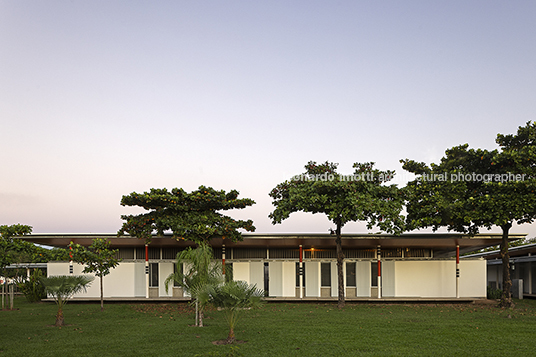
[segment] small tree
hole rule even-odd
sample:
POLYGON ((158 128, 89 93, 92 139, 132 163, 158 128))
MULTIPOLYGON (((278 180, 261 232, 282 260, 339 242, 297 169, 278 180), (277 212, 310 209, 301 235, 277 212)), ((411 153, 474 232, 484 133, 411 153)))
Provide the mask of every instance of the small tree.
POLYGON ((336 172, 338 164, 332 163, 317 164, 311 161, 305 166, 306 172, 277 185, 269 194, 273 199, 274 211, 269 215, 273 224, 280 223, 289 217, 291 213, 301 211, 305 212, 326 214, 329 220, 335 224, 338 282, 338 308, 344 307, 345 301, 343 267, 344 253, 343 255, 341 229, 347 223, 353 221, 366 221, 369 229, 377 225, 381 230, 397 234, 402 233, 404 220, 400 214, 404 201, 403 196, 396 185, 384 185, 394 177, 394 172, 374 169, 374 163, 356 163, 352 166, 356 169, 353 174, 345 176, 336 172))
POLYGON ((103 296, 103 277, 109 274, 111 269, 113 269, 118 265, 121 260, 116 258, 118 250, 110 249, 110 242, 103 238, 95 238, 90 246, 86 248, 78 244, 70 243, 68 247, 73 251, 73 260, 84 265, 83 273, 95 273, 95 275, 99 277, 100 283, 100 289, 101 311, 104 311, 103 296))
MULTIPOLYGON (((17 224, 13 225, 0 225, 0 276, 3 272, 6 276, 4 269, 7 265, 14 263, 15 256, 17 252, 16 245, 14 244, 13 237, 21 236, 25 234, 30 234, 32 230, 32 227, 26 225, 17 224)), ((2 310, 5 306, 4 294, 5 284, 2 284, 2 310)), ((13 310, 13 299, 12 297, 10 306, 13 310)), ((11 285, 11 289, 13 289, 13 285, 11 285)))
POLYGON ((55 326, 61 327, 65 325, 64 319, 63 308, 72 297, 77 293, 87 288, 94 279, 93 277, 85 275, 80 276, 51 276, 47 278, 42 278, 41 281, 44 286, 47 293, 53 297, 58 306, 58 313, 57 311, 55 326))
POLYGON ((224 284, 211 286, 209 290, 210 301, 215 307, 224 309, 229 328, 229 332, 226 341, 227 344, 232 344, 235 340, 235 329, 238 319, 240 311, 257 306, 261 302, 264 292, 256 287, 256 285, 249 285, 244 281, 229 281, 224 284))
POLYGON ((223 281, 222 267, 221 262, 213 260, 213 252, 210 246, 205 243, 201 243, 196 249, 189 248, 177 254, 175 269, 174 273, 169 275, 165 281, 166 293, 170 285, 175 284, 180 287, 194 299, 196 309, 195 322, 195 326, 203 327, 203 313, 208 301, 208 296, 207 291, 210 286, 221 284, 223 281))
POLYGON ((24 295, 29 302, 37 302, 46 297, 46 292, 41 280, 44 276, 43 272, 39 269, 35 269, 30 276, 17 284, 19 289, 24 295))

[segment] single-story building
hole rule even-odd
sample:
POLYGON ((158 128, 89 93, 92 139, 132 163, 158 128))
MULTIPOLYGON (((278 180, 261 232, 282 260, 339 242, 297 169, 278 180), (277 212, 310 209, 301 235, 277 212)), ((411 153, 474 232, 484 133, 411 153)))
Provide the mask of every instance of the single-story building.
MULTIPOLYGON (((525 245, 509 248, 510 276, 515 285, 515 289, 521 281, 522 286, 521 293, 520 297, 518 292, 514 291, 514 295, 522 298, 523 295, 529 297, 536 297, 536 244, 525 245)), ((492 251, 474 254, 467 257, 471 259, 478 258, 483 258, 487 260, 487 285, 492 288, 502 290, 503 272, 502 261, 499 250, 492 251)))
MULTIPOLYGON (((345 257, 343 269, 347 300, 388 299, 473 299, 486 298, 486 286, 487 278, 486 261, 481 257, 459 260, 460 254, 499 244, 501 239, 501 234, 481 234, 474 236, 446 233, 429 233, 425 234, 406 234, 399 236, 384 234, 342 234, 342 245, 345 257)), ((328 234, 243 234, 243 242, 234 242, 215 237, 210 241, 216 259, 221 259, 227 267, 232 266, 233 280, 243 280, 265 290, 267 296, 274 299, 335 299, 338 295, 335 236, 328 234)), ((173 272, 177 253, 195 244, 185 240, 178 241, 168 236, 154 236, 149 246, 142 240, 127 236, 118 237, 114 234, 32 234, 22 237, 27 241, 49 246, 66 247, 71 241, 88 247, 94 238, 107 238, 111 243, 111 247, 119 250, 117 256, 123 260, 104 280, 104 297, 108 299, 187 299, 181 289, 174 286, 166 292, 164 281, 173 272)), ((81 274, 84 267, 71 261, 47 263, 47 275, 81 274)), ((99 284, 94 283, 86 292, 77 294, 77 298, 100 298, 99 284)), ((525 235, 510 235, 511 240, 522 239, 525 235)))

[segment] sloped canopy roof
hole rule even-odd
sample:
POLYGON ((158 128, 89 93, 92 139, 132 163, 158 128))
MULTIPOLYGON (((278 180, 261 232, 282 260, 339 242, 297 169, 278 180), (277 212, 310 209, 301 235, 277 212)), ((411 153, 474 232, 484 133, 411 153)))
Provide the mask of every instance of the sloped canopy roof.
MULTIPOLYGON (((343 249, 366 249, 375 248, 379 246, 383 249, 406 248, 433 248, 435 257, 446 256, 451 256, 455 254, 456 246, 459 245, 461 254, 481 249, 490 246, 500 244, 502 234, 480 234, 473 236, 454 233, 411 233, 398 236, 386 234, 342 234, 342 241, 343 249)), ((335 235, 307 233, 300 234, 294 233, 277 233, 271 234, 249 233, 243 235, 243 241, 234 243, 219 237, 213 238, 210 243, 215 248, 222 247, 224 242, 226 247, 262 248, 297 248, 300 244, 305 249, 326 249, 335 247, 335 235)), ((146 241, 128 236, 118 237, 114 234, 32 234, 20 237, 31 242, 43 245, 59 247, 66 247, 71 241, 84 246, 89 246, 94 238, 105 238, 109 240, 112 248, 129 247, 143 247, 146 241)), ((182 247, 195 246, 194 242, 173 239, 171 235, 159 236, 152 237, 151 247, 182 247)), ((509 240, 523 239, 527 234, 510 234, 509 240)))

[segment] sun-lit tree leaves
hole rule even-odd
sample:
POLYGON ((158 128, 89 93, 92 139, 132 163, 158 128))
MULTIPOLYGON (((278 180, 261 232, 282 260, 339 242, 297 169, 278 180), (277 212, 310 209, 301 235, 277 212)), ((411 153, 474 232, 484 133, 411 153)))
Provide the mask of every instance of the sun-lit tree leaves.
POLYGON ((175 188, 170 191, 166 189, 152 189, 141 194, 134 192, 129 195, 123 196, 121 202, 121 206, 139 206, 150 212, 137 215, 124 215, 120 217, 125 221, 117 235, 122 235, 127 233, 134 237, 145 239, 149 243, 154 232, 160 236, 168 231, 172 232, 173 238, 190 240, 197 243, 209 241, 212 237, 218 236, 235 241, 243 240, 239 229, 254 231, 253 220, 236 220, 220 212, 232 209, 242 209, 255 203, 251 198, 238 198, 239 193, 235 189, 228 192, 222 190, 218 191, 210 187, 201 186, 196 190, 189 193, 180 188, 175 188))
POLYGON ((416 179, 412 181, 404 188, 408 200, 407 207, 407 229, 430 227, 434 230, 444 226, 449 230, 471 234, 477 234, 481 228, 490 229, 495 226, 501 228, 503 235, 501 246, 501 252, 503 263, 503 296, 500 303, 504 306, 512 306, 508 248, 508 235, 512 224, 532 223, 536 217, 536 184, 533 177, 536 165, 536 127, 533 122, 524 127, 520 127, 517 135, 497 135, 497 141, 501 149, 492 151, 471 148, 466 144, 446 150, 445 155, 438 164, 428 165, 410 160, 401 160, 404 169, 417 175, 416 179))
POLYGON ((404 218, 400 215, 404 202, 403 196, 399 188, 395 185, 386 185, 394 176, 394 171, 382 171, 374 168, 374 163, 354 163, 354 173, 347 175, 337 173, 338 164, 327 162, 321 164, 311 161, 305 167, 306 171, 279 184, 268 194, 273 198, 274 211, 269 215, 273 224, 280 223, 289 217, 291 213, 300 211, 312 213, 324 213, 335 226, 337 257, 338 283, 338 307, 344 307, 343 253, 342 248, 341 229, 346 223, 354 221, 365 221, 369 230, 376 227, 385 232, 400 234, 404 228, 404 218))

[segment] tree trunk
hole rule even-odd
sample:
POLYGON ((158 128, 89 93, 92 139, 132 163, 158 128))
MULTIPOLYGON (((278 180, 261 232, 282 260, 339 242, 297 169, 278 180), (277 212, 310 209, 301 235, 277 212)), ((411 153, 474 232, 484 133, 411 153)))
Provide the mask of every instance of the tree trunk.
POLYGON ((198 301, 196 298, 195 305, 195 326, 199 326, 199 314, 198 305, 198 301))
POLYGON ((2 284, 2 310, 4 310, 5 306, 5 284, 2 284))
POLYGON ((233 344, 235 341, 235 337, 234 328, 230 327, 229 333, 227 338, 226 340, 226 344, 233 344))
POLYGON ((512 283, 510 275, 509 253, 508 251, 509 245, 508 238, 509 234, 509 230, 512 226, 511 222, 501 226, 502 230, 502 239, 500 247, 500 253, 502 261, 503 273, 503 289, 501 297, 500 306, 502 307, 513 308, 514 304, 512 300, 512 296, 511 291, 512 283))
POLYGON ((342 243, 341 230, 342 226, 339 218, 336 223, 337 224, 336 231, 336 242, 337 264, 338 288, 338 308, 341 309, 345 306, 345 301, 344 280, 343 267, 344 255, 342 249, 342 243))
POLYGON ((9 286, 10 294, 10 310, 13 310, 14 308, 14 284, 12 284, 9 286))
POLYGON ((59 327, 64 326, 64 317, 62 308, 58 308, 58 313, 57 311, 55 326, 59 327))
POLYGON ((100 276, 100 290, 101 306, 101 311, 104 311, 103 296, 103 278, 104 277, 100 276))

